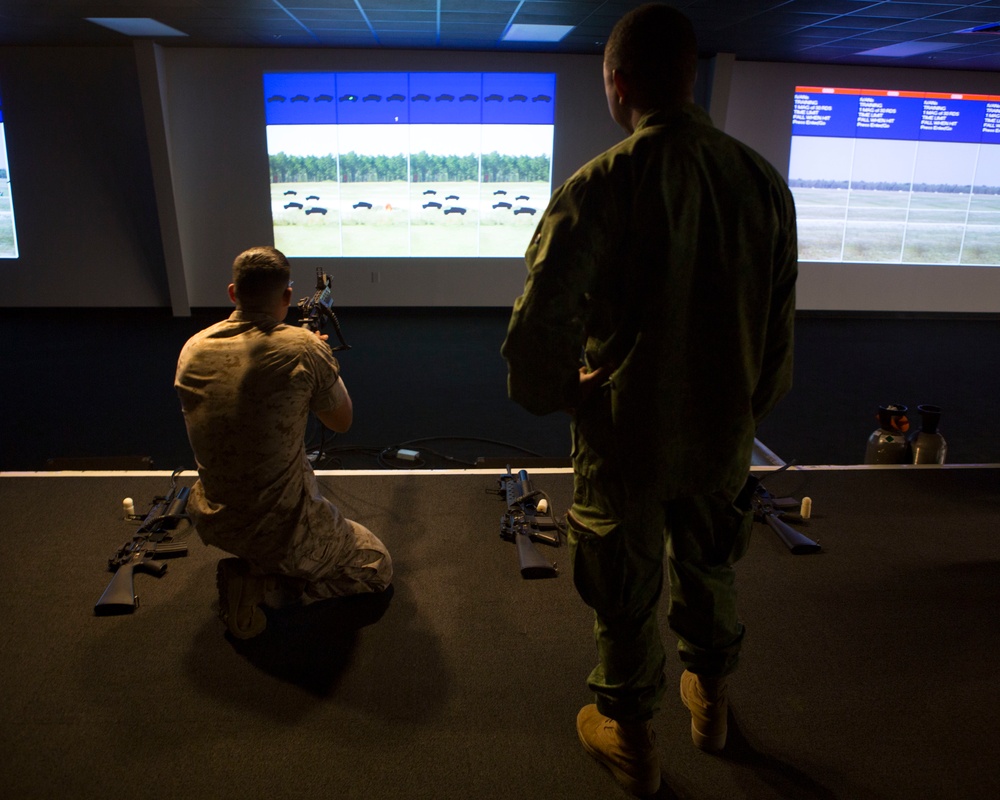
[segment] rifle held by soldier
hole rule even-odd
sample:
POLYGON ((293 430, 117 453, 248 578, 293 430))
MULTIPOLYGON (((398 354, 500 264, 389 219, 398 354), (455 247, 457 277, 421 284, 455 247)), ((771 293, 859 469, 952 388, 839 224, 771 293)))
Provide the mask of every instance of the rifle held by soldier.
POLYGON ((330 321, 340 342, 340 346, 331 346, 333 352, 350 349, 342 333, 339 322, 333 310, 333 296, 331 286, 331 278, 320 268, 316 268, 316 286, 312 296, 301 299, 297 304, 301 314, 301 325, 314 332, 319 332, 326 321, 330 321))

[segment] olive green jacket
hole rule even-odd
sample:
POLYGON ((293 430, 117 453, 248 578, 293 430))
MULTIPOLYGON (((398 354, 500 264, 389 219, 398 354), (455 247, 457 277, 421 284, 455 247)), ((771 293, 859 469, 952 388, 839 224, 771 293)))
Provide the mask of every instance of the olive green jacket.
POLYGON ((689 104, 676 112, 657 111, 643 117, 633 134, 586 165, 555 192, 526 253, 528 275, 523 293, 515 302, 502 353, 507 362, 509 396, 534 414, 574 410, 574 464, 578 472, 593 478, 614 474, 648 483, 666 498, 719 491, 735 494, 746 478, 757 424, 791 387, 797 248, 794 203, 785 181, 771 165, 748 147, 715 128, 704 110, 689 104), (605 384, 582 401, 579 382, 582 351, 588 368, 610 367, 605 384))

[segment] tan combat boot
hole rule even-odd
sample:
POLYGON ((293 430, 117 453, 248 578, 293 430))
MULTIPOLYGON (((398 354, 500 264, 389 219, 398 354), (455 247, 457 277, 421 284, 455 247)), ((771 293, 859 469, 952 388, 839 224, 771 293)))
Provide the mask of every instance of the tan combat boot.
POLYGON ((577 729, 579 738, 585 750, 600 763, 609 769, 618 782, 633 795, 640 797, 648 797, 656 793, 660 786, 661 776, 655 745, 655 737, 650 722, 621 723, 602 714, 593 703, 581 709, 577 718, 577 729))
POLYGON ((681 676, 680 687, 681 699, 691 713, 691 733, 694 744, 700 749, 711 752, 721 751, 725 745, 727 734, 728 701, 725 678, 706 678, 685 670, 681 676))
POLYGON ((220 605, 219 616, 232 635, 240 639, 249 639, 257 636, 265 630, 267 622, 266 617, 259 604, 264 600, 266 592, 271 588, 271 582, 266 576, 252 574, 248 563, 236 557, 219 560, 217 568, 217 585, 220 605))

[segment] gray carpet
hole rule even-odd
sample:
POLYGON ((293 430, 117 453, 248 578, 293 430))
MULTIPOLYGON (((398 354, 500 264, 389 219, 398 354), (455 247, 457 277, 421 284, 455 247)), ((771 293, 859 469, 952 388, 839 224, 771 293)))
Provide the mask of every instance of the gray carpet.
MULTIPOLYGON (((496 474, 415 475, 388 473, 321 476, 328 495, 381 536, 394 555, 397 573, 393 594, 271 614, 267 634, 245 644, 227 640, 215 615, 214 565, 221 554, 192 537, 189 556, 172 560, 164 577, 136 576, 142 606, 131 616, 95 617, 92 608, 107 583, 106 559, 134 528, 121 519, 121 499, 131 495, 140 509, 168 488, 168 476, 0 477, 0 675, 5 699, 0 731, 0 786, 9 798, 564 798, 575 800, 626 797, 577 744, 573 721, 579 707, 590 700, 584 681, 594 661, 590 613, 575 596, 563 549, 545 549, 564 571, 554 580, 524 581, 519 576, 514 546, 499 539, 500 499, 486 492, 496 485, 496 474)), ((734 676, 730 745, 722 758, 692 748, 685 711, 672 691, 656 721, 667 798, 984 798, 1000 797, 1000 773, 996 765, 1000 576, 1000 470, 788 471, 767 480, 774 492, 812 496, 816 515, 805 530, 825 548, 819 555, 794 556, 760 524, 740 570, 741 609, 749 630, 741 670, 734 676)), ((533 474, 563 513, 571 495, 569 474, 533 474)), ((675 685, 681 667, 671 659, 668 678, 675 685)))

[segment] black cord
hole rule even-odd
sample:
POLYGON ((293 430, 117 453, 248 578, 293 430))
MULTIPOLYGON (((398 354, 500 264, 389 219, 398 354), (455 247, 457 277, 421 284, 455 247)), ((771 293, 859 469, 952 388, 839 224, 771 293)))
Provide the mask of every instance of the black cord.
MULTIPOLYGON (((533 457, 541 457, 539 454, 508 442, 478 437, 450 436, 432 436, 408 440, 388 446, 381 451, 379 459, 380 463, 389 468, 404 469, 420 468, 427 463, 424 459, 418 458, 411 460, 400 460, 401 464, 395 465, 388 463, 385 459, 385 454, 392 450, 396 450, 422 444, 426 442, 442 441, 477 442, 502 446, 533 457)), ((475 467, 477 462, 466 461, 430 448, 422 447, 421 451, 446 461, 469 467, 475 467)))
MULTIPOLYGON (((381 466, 392 469, 409 469, 420 468, 426 465, 427 461, 418 455, 412 459, 403 459, 397 456, 395 458, 396 463, 389 462, 387 454, 393 451, 403 450, 403 444, 411 444, 411 441, 396 445, 392 445, 383 449, 380 453, 378 459, 381 466)), ((426 448, 423 448, 421 452, 427 453, 443 460, 460 464, 464 466, 474 467, 476 463, 461 460, 455 457, 426 448)))
MULTIPOLYGON (((371 455, 379 467, 386 469, 419 469, 427 466, 429 459, 420 457, 421 454, 427 454, 441 460, 467 467, 475 467, 478 463, 465 460, 440 451, 423 447, 415 459, 401 459, 390 454, 395 451, 428 442, 439 441, 479 442, 502 446, 532 457, 543 457, 537 453, 508 442, 477 437, 451 436, 433 436, 419 438, 400 442, 386 446, 347 445, 327 449, 324 444, 312 460, 314 468, 329 468, 331 463, 343 464, 337 454, 355 453, 371 455)), ((307 452, 312 452, 312 446, 308 445, 307 452)))
POLYGON ((345 445, 334 448, 327 449, 322 458, 316 458, 313 463, 313 468, 332 468, 332 465, 342 465, 342 461, 336 454, 357 453, 368 455, 377 460, 382 448, 372 446, 352 445, 345 445))
POLYGON ((432 436, 404 441, 394 446, 399 447, 412 445, 430 441, 461 441, 478 442, 499 445, 518 451, 526 455, 534 457, 542 457, 540 454, 511 443, 497 440, 477 437, 453 436, 432 436))

